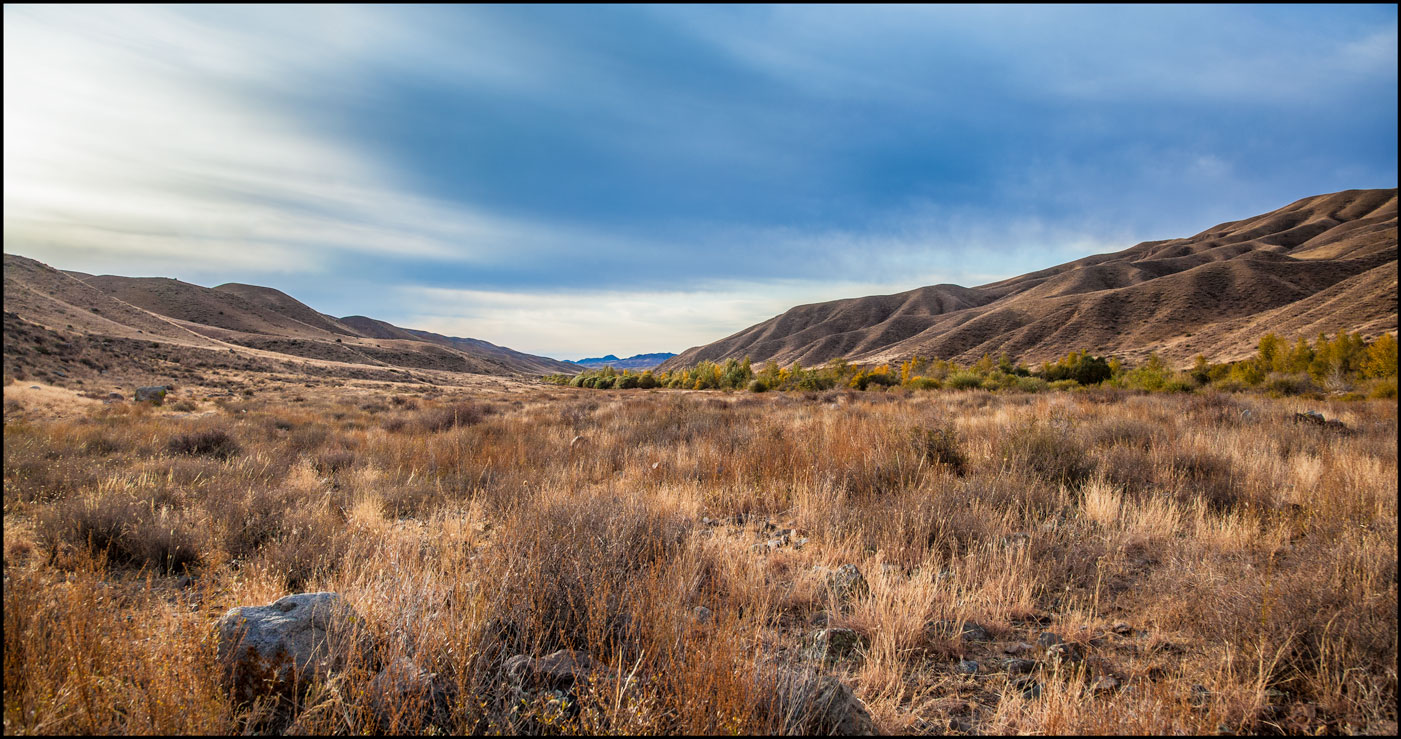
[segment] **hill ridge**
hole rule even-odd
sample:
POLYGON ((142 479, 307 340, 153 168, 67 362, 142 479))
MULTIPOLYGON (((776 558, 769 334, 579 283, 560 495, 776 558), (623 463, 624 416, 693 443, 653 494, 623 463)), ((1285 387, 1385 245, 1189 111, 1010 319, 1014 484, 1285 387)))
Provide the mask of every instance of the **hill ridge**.
MULTIPOLYGON (((579 369, 570 363, 523 353, 477 339, 451 337, 399 327, 359 315, 340 319, 318 312, 276 288, 230 282, 211 288, 164 277, 132 277, 66 272, 18 254, 4 254, 5 292, 6 370, 54 363, 22 337, 49 336, 59 344, 72 344, 75 339, 92 339, 85 344, 104 347, 119 339, 127 353, 165 355, 174 347, 201 351, 202 362, 218 359, 222 364, 244 365, 254 358, 303 363, 310 361, 402 371, 416 369, 507 376, 536 376, 579 369)), ((83 367, 54 366, 64 372, 84 372, 83 367)), ((109 364, 87 356, 90 365, 109 364)))
POLYGON ((663 370, 747 356, 755 362, 818 364, 837 357, 864 363, 898 362, 916 354, 966 362, 1004 351, 1028 361, 1042 361, 1080 349, 1138 359, 1153 351, 1180 365, 1199 352, 1219 361, 1247 355, 1260 335, 1280 326, 1320 331, 1355 330, 1370 334, 1396 330, 1397 189, 1349 190, 1302 198, 1272 212, 1221 223, 1187 237, 1142 242, 1116 252, 1098 254, 980 286, 932 285, 896 293, 803 304, 711 343, 689 349, 664 363, 663 370), (1314 300, 1332 290, 1332 298, 1314 300))

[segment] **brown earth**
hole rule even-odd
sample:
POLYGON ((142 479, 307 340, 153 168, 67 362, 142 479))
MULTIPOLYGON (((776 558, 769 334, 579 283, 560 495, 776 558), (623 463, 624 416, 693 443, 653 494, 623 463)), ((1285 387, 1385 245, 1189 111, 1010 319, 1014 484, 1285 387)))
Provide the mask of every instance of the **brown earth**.
POLYGON ((1188 364, 1197 353, 1219 362, 1250 355, 1260 336, 1271 331, 1290 337, 1346 330, 1372 336, 1397 329, 1397 189, 1378 190, 1352 190, 1302 199, 1274 212, 1217 226, 1187 238, 1142 243, 1120 252, 1093 256, 1007 280, 973 288, 941 284, 894 294, 803 305, 706 346, 694 347, 661 365, 665 371, 690 366, 699 361, 749 357, 756 362, 817 364, 839 357, 862 363, 895 362, 917 355, 970 362, 985 354, 1006 352, 1027 362, 1048 361, 1075 349, 1117 355, 1134 362, 1154 351, 1175 364, 1188 364))

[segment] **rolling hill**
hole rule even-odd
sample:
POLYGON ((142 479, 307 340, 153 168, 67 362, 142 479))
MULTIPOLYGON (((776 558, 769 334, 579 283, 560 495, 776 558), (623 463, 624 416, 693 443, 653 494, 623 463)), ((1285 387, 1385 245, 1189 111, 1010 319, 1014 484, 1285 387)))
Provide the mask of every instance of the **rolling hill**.
POLYGON ((361 316, 337 318, 320 313, 275 288, 233 283, 210 288, 167 278, 137 278, 62 271, 20 255, 4 254, 5 372, 57 371, 60 378, 127 365, 149 367, 179 364, 183 357, 200 366, 235 367, 317 367, 320 374, 357 374, 370 367, 387 376, 403 376, 409 369, 520 377, 579 370, 570 363, 522 353, 477 339, 452 337, 404 328, 361 316))
POLYGON ((901 293, 803 305, 710 344, 689 349, 661 365, 666 370, 690 366, 699 361, 749 357, 755 362, 818 364, 837 357, 863 363, 893 362, 917 355, 967 362, 1004 351, 1027 362, 1045 361, 1079 349, 1137 360, 1152 352, 1181 365, 1199 353, 1219 362, 1249 355, 1261 334, 1272 331, 1289 337, 1347 330, 1374 336, 1397 328, 1397 189, 1378 190, 1352 190, 1302 199, 1271 213, 1222 224, 1186 238, 1141 243, 1119 252, 1097 255, 983 286, 934 285, 901 293))

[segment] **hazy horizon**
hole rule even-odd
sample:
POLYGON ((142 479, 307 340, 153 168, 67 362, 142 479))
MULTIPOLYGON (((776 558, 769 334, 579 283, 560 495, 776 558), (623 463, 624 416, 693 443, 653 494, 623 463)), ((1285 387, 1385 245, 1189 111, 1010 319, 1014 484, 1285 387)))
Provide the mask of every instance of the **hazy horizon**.
POLYGON ((677 351, 719 339, 799 304, 907 290, 940 282, 974 286, 1152 239, 1180 237, 1324 192, 1396 186, 1397 12, 1396 6, 984 7, 311 7, 7 7, 5 11, 5 249, 69 270, 272 286, 331 316, 357 314, 560 359, 677 351))

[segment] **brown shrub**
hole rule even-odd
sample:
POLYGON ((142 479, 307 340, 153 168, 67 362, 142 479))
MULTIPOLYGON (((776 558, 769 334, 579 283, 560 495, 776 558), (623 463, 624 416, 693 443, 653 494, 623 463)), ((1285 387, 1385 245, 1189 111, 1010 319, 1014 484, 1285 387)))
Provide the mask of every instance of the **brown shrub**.
POLYGON ((179 435, 171 438, 167 446, 168 451, 175 454, 207 456, 222 460, 226 460, 240 453, 242 449, 235 439, 225 431, 220 429, 209 429, 179 435))
POLYGON ((1028 426, 1010 431, 1001 446, 1001 456, 1004 469, 1021 469, 1048 481, 1069 486, 1076 486, 1083 482, 1094 469, 1085 451, 1072 432, 1065 428, 1058 429, 1039 424, 1028 426))

